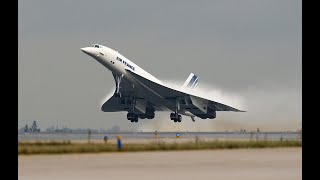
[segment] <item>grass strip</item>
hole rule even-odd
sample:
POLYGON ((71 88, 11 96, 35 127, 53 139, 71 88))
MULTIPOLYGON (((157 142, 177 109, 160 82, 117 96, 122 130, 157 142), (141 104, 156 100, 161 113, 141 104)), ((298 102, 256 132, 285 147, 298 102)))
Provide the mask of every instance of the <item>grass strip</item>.
POLYGON ((131 144, 122 144, 122 149, 118 151, 117 144, 88 143, 71 143, 70 141, 58 142, 53 141, 49 142, 18 142, 18 155, 48 154, 55 154, 78 153, 119 152, 117 151, 125 152, 152 151, 159 151, 182 150, 195 150, 218 149, 226 149, 249 148, 264 148, 287 147, 301 147, 303 143, 299 140, 271 141, 227 141, 229 140, 221 141, 216 140, 212 141, 189 142, 177 143, 166 143, 161 141, 142 144, 143 143, 131 144))

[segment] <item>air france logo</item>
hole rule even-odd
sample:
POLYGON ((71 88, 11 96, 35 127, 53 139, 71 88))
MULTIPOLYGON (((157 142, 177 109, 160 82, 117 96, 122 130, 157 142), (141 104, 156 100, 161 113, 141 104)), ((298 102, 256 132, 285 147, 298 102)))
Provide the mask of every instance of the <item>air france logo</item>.
POLYGON ((129 64, 125 61, 118 57, 116 59, 124 64, 130 68, 130 69, 135 70, 135 68, 131 65, 129 64))

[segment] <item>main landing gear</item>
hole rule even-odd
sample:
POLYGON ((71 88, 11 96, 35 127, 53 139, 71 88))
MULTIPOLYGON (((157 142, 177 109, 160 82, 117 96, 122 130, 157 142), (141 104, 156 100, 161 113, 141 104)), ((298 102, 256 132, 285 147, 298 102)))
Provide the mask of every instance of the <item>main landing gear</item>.
POLYGON ((181 122, 182 118, 181 115, 178 114, 178 110, 180 109, 180 104, 178 99, 176 99, 175 112, 170 114, 170 119, 174 121, 175 122, 181 122))
POLYGON ((171 113, 170 115, 170 119, 174 121, 175 122, 181 122, 182 118, 181 115, 180 115, 177 113, 171 113))
POLYGON ((128 113, 127 115, 127 119, 131 121, 132 122, 138 122, 138 118, 139 119, 137 114, 132 113, 128 113))

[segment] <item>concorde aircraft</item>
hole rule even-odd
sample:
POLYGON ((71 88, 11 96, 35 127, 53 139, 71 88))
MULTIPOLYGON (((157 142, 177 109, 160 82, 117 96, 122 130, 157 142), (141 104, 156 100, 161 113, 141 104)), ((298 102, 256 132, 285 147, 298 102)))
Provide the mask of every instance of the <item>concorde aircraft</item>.
POLYGON ((102 45, 95 44, 90 47, 81 48, 82 51, 92 57, 111 71, 115 81, 116 86, 114 95, 110 98, 101 106, 101 110, 105 112, 118 112, 123 111, 127 112, 127 119, 133 122, 138 122, 139 119, 153 119, 155 116, 155 111, 170 111, 170 119, 176 122, 181 122, 182 118, 181 115, 189 116, 194 122, 195 118, 208 119, 214 119, 216 116, 216 111, 224 111, 245 112, 229 106, 204 98, 198 96, 187 91, 196 87, 198 83, 198 78, 195 74, 191 73, 180 89, 170 87, 162 82, 122 55, 117 51, 102 45))

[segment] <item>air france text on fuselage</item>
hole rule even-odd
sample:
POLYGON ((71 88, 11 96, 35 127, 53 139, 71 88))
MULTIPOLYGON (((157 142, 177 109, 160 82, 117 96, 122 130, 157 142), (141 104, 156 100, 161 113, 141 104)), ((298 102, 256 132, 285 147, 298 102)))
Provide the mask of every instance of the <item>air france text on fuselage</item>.
POLYGON ((129 64, 125 61, 118 57, 116 59, 121 62, 127 66, 131 69, 134 70, 134 66, 133 66, 129 64))

